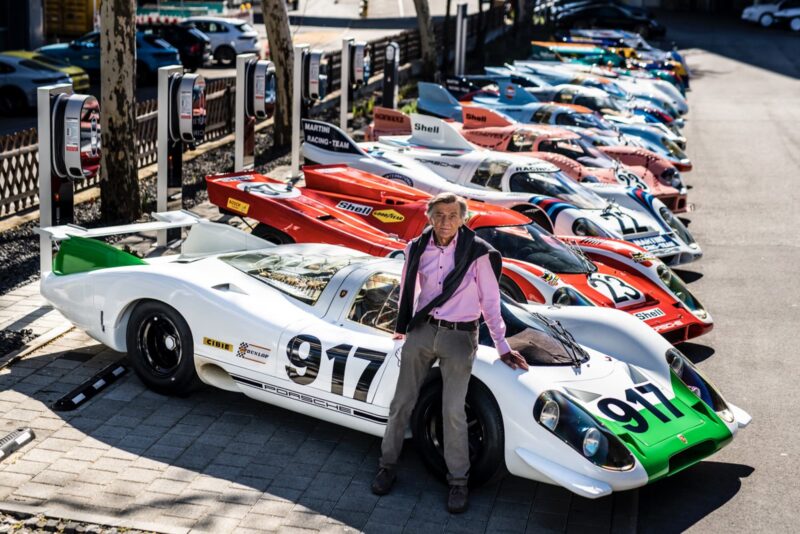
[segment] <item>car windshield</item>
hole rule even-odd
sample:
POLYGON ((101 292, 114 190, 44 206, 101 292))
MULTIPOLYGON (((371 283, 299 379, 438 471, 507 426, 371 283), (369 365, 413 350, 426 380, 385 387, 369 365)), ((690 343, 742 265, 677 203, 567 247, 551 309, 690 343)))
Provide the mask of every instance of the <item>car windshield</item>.
POLYGON ((342 255, 336 256, 309 254, 282 253, 263 251, 232 254, 218 258, 229 265, 306 304, 314 305, 334 275, 345 266, 370 260, 369 256, 342 255))
POLYGON ((614 160, 604 153, 600 151, 595 147, 581 139, 555 139, 542 141, 539 146, 539 150, 543 152, 550 152, 560 154, 583 164, 584 162, 589 163, 591 167, 599 167, 610 168, 614 167, 614 160))
POLYGON ((607 202, 597 194, 574 182, 564 175, 562 171, 554 172, 517 172, 512 175, 509 182, 509 187, 511 192, 527 193, 552 197, 568 202, 580 208, 589 209, 602 209, 607 206, 607 202))
MULTIPOLYGON (((501 305, 501 314, 506 327, 506 339, 513 350, 519 351, 530 365, 573 365, 579 362, 584 363, 589 359, 589 355, 576 343, 569 332, 565 331, 558 322, 550 320, 540 314, 529 311, 507 297, 503 295, 501 305)), ((485 322, 482 321, 479 332, 479 344, 489 346, 495 346, 485 322)))
POLYGON ((400 275, 395 273, 375 273, 370 276, 362 286, 356 296, 348 315, 348 319, 367 326, 386 332, 393 333, 396 324, 398 311, 400 280, 400 275))
POLYGON ((485 240, 501 253, 502 257, 518 260, 537 265, 555 273, 566 274, 587 274, 593 272, 597 269, 592 262, 574 249, 566 245, 538 226, 533 224, 510 226, 486 227, 475 229, 478 236, 485 240))

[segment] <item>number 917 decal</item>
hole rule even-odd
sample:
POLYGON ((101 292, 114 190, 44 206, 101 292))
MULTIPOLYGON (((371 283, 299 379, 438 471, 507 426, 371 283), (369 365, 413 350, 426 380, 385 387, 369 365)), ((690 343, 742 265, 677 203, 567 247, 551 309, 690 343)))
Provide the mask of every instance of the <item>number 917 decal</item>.
POLYGON ((293 337, 288 341, 286 351, 288 359, 291 364, 285 366, 288 378, 300 385, 314 385, 320 389, 327 390, 325 386, 315 383, 319 377, 320 368, 323 364, 323 355, 334 363, 331 375, 330 391, 334 394, 344 396, 344 387, 346 368, 357 360, 365 360, 367 364, 360 376, 355 387, 353 399, 366 402, 368 393, 374 379, 387 354, 383 352, 376 351, 347 344, 340 344, 329 348, 323 351, 322 344, 318 338, 309 334, 302 334, 293 337))
POLYGON ((667 423, 671 420, 680 418, 685 415, 674 405, 666 397, 657 386, 650 382, 625 390, 625 401, 614 398, 604 398, 598 401, 597 406, 602 414, 614 421, 622 424, 622 428, 634 433, 644 433, 648 431, 650 425, 644 416, 634 406, 639 405, 652 414, 655 418, 663 423, 667 423), (660 404, 660 407, 653 404, 643 395, 652 394, 660 404))

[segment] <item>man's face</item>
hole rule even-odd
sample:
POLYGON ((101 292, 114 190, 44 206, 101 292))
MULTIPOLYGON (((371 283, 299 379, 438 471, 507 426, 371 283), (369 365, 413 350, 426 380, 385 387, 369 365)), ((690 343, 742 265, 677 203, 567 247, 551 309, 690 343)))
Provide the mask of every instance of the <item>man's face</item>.
POLYGON ((439 203, 434 206, 429 216, 429 220, 437 239, 441 242, 448 243, 455 236, 463 222, 459 205, 456 201, 449 204, 439 203))

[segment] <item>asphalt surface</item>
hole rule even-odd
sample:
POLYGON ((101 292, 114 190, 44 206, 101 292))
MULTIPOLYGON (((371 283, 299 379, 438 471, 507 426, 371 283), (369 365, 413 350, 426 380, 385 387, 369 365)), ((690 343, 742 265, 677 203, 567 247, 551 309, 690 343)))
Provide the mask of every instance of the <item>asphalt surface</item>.
POLYGON ((704 258, 686 268, 686 277, 698 279, 690 286, 716 318, 713 332, 682 348, 719 387, 728 400, 749 411, 754 420, 731 445, 706 462, 640 491, 639 531, 644 532, 798 532, 797 504, 800 500, 800 449, 795 413, 798 404, 797 385, 800 369, 796 346, 800 338, 800 249, 797 242, 800 152, 800 36, 780 31, 767 31, 733 21, 697 18, 666 21, 671 35, 687 53, 694 74, 687 127, 688 151, 696 169, 686 176, 693 186, 689 196, 696 207, 690 228, 705 252, 704 258))

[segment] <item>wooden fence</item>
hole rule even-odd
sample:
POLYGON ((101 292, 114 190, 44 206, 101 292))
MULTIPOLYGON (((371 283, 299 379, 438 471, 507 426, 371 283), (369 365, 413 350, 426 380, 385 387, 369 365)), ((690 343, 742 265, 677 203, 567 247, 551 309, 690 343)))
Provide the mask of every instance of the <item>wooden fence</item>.
MULTIPOLYGON (((0 219, 38 206, 38 143, 36 129, 29 129, 0 137, 0 219)), ((235 77, 209 81, 206 88, 207 118, 205 141, 212 141, 233 132, 235 111, 235 77)), ((157 159, 157 121, 158 101, 154 99, 137 103, 137 143, 136 152, 139 168, 155 163, 157 159)), ((400 56, 403 63, 421 58, 419 34, 417 30, 411 30, 369 42, 372 52, 372 76, 383 73, 385 46, 392 41, 397 42, 400 47, 400 56)), ((468 41, 472 47, 480 46, 478 38, 504 26, 503 6, 496 6, 483 13, 470 15, 468 22, 468 41)), ((334 91, 340 88, 341 51, 326 54, 330 65, 329 90, 334 91)), ((74 183, 77 192, 97 185, 98 177, 74 183)), ((450 42, 455 39, 455 17, 452 17, 446 33, 450 42)), ((437 40, 442 41, 445 30, 443 21, 435 25, 437 40)), ((440 41, 440 58, 446 49, 440 41)))

